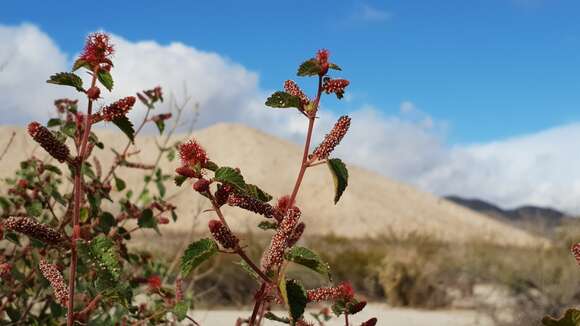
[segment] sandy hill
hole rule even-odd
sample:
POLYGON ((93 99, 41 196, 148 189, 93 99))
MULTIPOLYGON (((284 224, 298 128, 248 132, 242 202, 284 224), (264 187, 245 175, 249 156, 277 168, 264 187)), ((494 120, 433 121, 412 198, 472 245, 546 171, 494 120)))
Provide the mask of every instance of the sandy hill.
MULTIPOLYGON (((332 178, 325 165, 308 170, 297 202, 303 213, 303 219, 307 225, 307 233, 330 234, 351 237, 375 236, 392 233, 399 235, 426 234, 450 241, 462 241, 470 239, 486 240, 506 244, 526 244, 539 243, 537 238, 525 232, 441 198, 352 165, 348 166, 350 175, 349 186, 338 204, 334 206, 332 178)), ((193 134, 207 150, 212 160, 221 165, 240 167, 247 182, 257 184, 277 198, 290 192, 295 181, 302 150, 296 145, 242 125, 230 124, 217 124, 193 134)), ((25 133, 24 128, 10 127, 0 127, 0 147, 8 138, 13 130, 17 133, 13 144, 0 166, 0 177, 9 176, 16 169, 18 162, 33 153, 39 157, 46 156, 25 133)), ((206 200, 195 193, 186 185, 181 189, 171 184, 168 188, 168 194, 176 193, 174 201, 179 208, 180 218, 176 224, 165 226, 174 230, 186 231, 191 229, 193 214, 199 207, 208 208, 206 200)), ((261 218, 250 213, 236 209, 227 208, 226 212, 233 227, 241 231, 249 227, 254 228, 261 218)), ((133 160, 151 164, 156 154, 155 136, 151 135, 139 138, 135 145, 142 150, 133 160)), ((112 131, 112 127, 97 132, 104 143, 121 149, 126 142, 126 136, 112 131)), ((138 190, 143 176, 143 171, 121 168, 118 173, 126 178, 130 187, 138 190)), ((109 149, 95 152, 103 162, 110 162, 113 155, 109 149)), ((180 163, 163 161, 162 166, 165 171, 172 172, 180 163)), ((200 218, 199 228, 205 229, 207 219, 213 217, 211 213, 205 213, 200 218)), ((105 163, 102 170, 107 171, 108 167, 105 163)))

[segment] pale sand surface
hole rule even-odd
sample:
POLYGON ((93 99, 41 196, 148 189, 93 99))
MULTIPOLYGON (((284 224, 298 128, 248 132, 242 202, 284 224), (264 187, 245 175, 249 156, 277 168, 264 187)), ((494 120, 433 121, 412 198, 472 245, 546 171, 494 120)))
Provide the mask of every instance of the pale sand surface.
MULTIPOLYGON (((350 318, 350 324, 356 326, 373 317, 377 317, 379 320, 377 325, 398 326, 492 326, 493 324, 488 318, 473 311, 463 310, 425 311, 420 310, 408 309, 390 308, 384 305, 376 304, 370 304, 360 313, 350 318)), ((241 316, 248 317, 252 311, 218 310, 212 310, 210 311, 193 311, 189 314, 203 326, 210 325, 234 325, 236 319, 241 316)), ((334 318, 325 325, 329 326, 344 326, 344 320, 342 316, 339 318, 334 318)), ((283 325, 283 324, 271 321, 267 321, 263 324, 269 326, 283 325)), ((284 312, 278 312, 278 316, 284 316, 284 312)))
MULTIPOLYGON (((328 169, 324 166, 308 169, 297 201, 307 227, 306 234, 333 234, 349 237, 361 237, 394 234, 401 236, 412 234, 423 234, 450 241, 483 240, 505 244, 526 245, 542 243, 544 240, 464 208, 438 197, 372 172, 349 165, 349 185, 338 205, 333 204, 333 182, 328 169)), ((218 124, 194 133, 199 142, 206 148, 211 159, 220 165, 240 167, 247 182, 257 184, 276 198, 289 193, 294 183, 301 158, 301 150, 299 146, 242 125, 234 124, 218 124)), ((18 132, 6 158, 0 163, 0 177, 10 176, 24 158, 31 154, 43 159, 47 156, 27 135, 24 128, 2 126, 0 130, 0 140, 8 140, 12 131, 18 132)), ((200 208, 208 208, 207 200, 193 192, 187 183, 180 189, 171 183, 167 188, 168 194, 177 194, 174 201, 180 215, 179 221, 162 227, 184 232, 190 229, 193 212, 200 208)), ((246 211, 226 207, 225 212, 232 227, 238 231, 254 228, 262 218, 246 211)), ((129 160, 152 164, 157 153, 154 135, 139 136, 136 145, 142 151, 129 160)), ((127 142, 125 135, 113 131, 116 127, 112 125, 105 129, 97 130, 97 134, 107 146, 112 145, 119 151, 127 142)), ((119 167, 117 174, 126 179, 128 187, 138 192, 141 188, 144 171, 119 167)), ((112 162, 113 154, 109 148, 94 151, 102 163, 105 174, 110 166, 105 162, 112 162)), ((161 165, 166 173, 173 174, 180 161, 169 162, 164 159, 161 165)), ((203 214, 198 225, 199 231, 206 231, 207 220, 215 217, 210 214, 203 214)), ((182 140, 184 136, 177 136, 174 140, 182 140)), ((316 145, 320 140, 313 140, 316 145)))

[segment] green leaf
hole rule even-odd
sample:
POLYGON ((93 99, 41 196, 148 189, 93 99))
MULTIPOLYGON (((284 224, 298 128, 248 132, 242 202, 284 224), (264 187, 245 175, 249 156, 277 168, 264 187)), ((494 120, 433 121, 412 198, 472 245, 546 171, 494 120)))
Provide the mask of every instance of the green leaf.
POLYGON ((331 308, 333 312, 337 317, 344 313, 344 312, 346 309, 346 302, 343 300, 338 300, 336 301, 335 301, 331 307, 331 308))
POLYGON ((160 120, 156 120, 155 123, 157 127, 160 134, 162 134, 165 128, 165 122, 163 120, 159 119, 160 120))
POLYGON ((205 167, 207 169, 215 172, 219 167, 217 164, 211 161, 208 161, 205 167))
POLYGON ((107 71, 100 69, 97 75, 97 77, 100 83, 110 91, 112 91, 113 86, 114 84, 112 76, 109 71, 107 71))
POLYGON ((71 121, 66 123, 65 124, 61 129, 62 132, 67 136, 71 138, 75 138, 76 130, 76 123, 71 121))
POLYGON ((272 229, 273 230, 277 229, 278 225, 278 223, 269 221, 263 221, 258 224, 258 227, 263 230, 268 230, 272 229))
POLYGON ((335 189, 335 194, 334 201, 335 205, 339 200, 346 188, 348 184, 348 171, 344 163, 339 159, 329 159, 327 163, 333 177, 335 189))
POLYGON ((84 60, 80 59, 77 59, 74 64, 72 70, 73 71, 75 71, 81 68, 82 67, 87 68, 85 69, 91 70, 89 63, 84 60))
POLYGON ((246 185, 243 177, 236 169, 229 167, 219 167, 215 172, 214 179, 219 182, 226 183, 235 186, 238 190, 242 192, 246 189, 246 185))
POLYGON ((258 281, 260 280, 260 276, 244 261, 242 260, 236 263, 236 264, 240 266, 244 271, 254 279, 258 281))
POLYGON ((267 98, 265 105, 275 108, 288 108, 292 107, 296 108, 300 108, 300 98, 298 97, 282 91, 277 91, 267 98))
POLYGON ((307 294, 305 288, 296 280, 286 280, 286 290, 288 298, 288 303, 291 317, 295 321, 300 320, 304 313, 307 302, 307 294))
POLYGON ((283 323, 288 324, 290 324, 290 320, 286 317, 281 317, 277 316, 273 313, 269 311, 264 316, 266 319, 283 323))
POLYGON ((190 306, 191 306, 191 302, 188 300, 183 300, 177 303, 176 303, 172 310, 174 314, 175 314, 178 320, 181 321, 185 319, 190 306))
POLYGON ((36 200, 25 205, 25 208, 28 215, 36 217, 40 216, 42 214, 43 206, 41 202, 36 200))
POLYGON ((205 238, 198 241, 191 243, 185 251, 181 259, 181 272, 184 277, 188 275, 194 269, 198 266, 205 261, 218 253, 218 247, 215 241, 208 238, 205 238))
POLYGON ((138 226, 142 228, 157 228, 157 221, 153 215, 153 211, 150 209, 147 209, 143 210, 141 215, 139 219, 138 220, 138 226))
POLYGON ((117 190, 117 191, 121 191, 125 189, 126 188, 126 184, 125 181, 119 178, 115 175, 114 176, 115 186, 117 190))
POLYGON ((115 217, 110 213, 108 212, 103 212, 99 218, 99 226, 103 231, 103 233, 108 234, 112 226, 114 226, 116 223, 115 217))
POLYGON ((80 211, 80 215, 79 218, 81 223, 85 223, 89 218, 89 209, 86 207, 82 207, 80 211))
POLYGON ((321 259, 319 255, 307 248, 298 246, 293 246, 286 254, 286 259, 295 263, 306 267, 318 273, 327 277, 331 280, 331 276, 330 269, 329 265, 321 259))
POLYGON ((174 177, 174 182, 179 188, 187 179, 187 177, 186 176, 178 175, 174 177))
POLYGON ((543 325, 548 326, 580 326, 580 310, 576 309, 569 309, 565 312, 564 316, 559 319, 555 319, 549 316, 544 317, 542 320, 543 325))
POLYGON ((48 121, 47 126, 49 128, 56 126, 60 126, 61 125, 63 121, 60 119, 56 118, 52 118, 48 121))
POLYGON ((331 63, 329 65, 329 69, 338 70, 338 71, 342 71, 342 70, 337 64, 331 63))
POLYGON ((115 119, 112 121, 122 132, 126 134, 129 139, 133 142, 134 142, 134 138, 135 132, 133 125, 130 121, 126 116, 122 116, 122 117, 115 119))
POLYGON ((321 72, 322 68, 318 62, 315 58, 312 58, 302 63, 299 67, 297 73, 298 76, 317 76, 321 72))
POLYGON ((264 191, 257 186, 252 184, 246 184, 246 189, 245 193, 249 195, 249 196, 261 201, 265 202, 269 202, 273 197, 269 194, 264 191))
POLYGON ((84 92, 82 79, 74 73, 65 72, 61 72, 51 76, 47 83, 69 86, 75 87, 79 92, 84 92))
POLYGON ((87 243, 80 241, 78 243, 79 252, 87 258, 92 264, 92 266, 97 273, 97 287, 104 289, 114 287, 116 286, 119 280, 121 270, 121 266, 118 253, 112 240, 103 235, 99 235, 87 243))

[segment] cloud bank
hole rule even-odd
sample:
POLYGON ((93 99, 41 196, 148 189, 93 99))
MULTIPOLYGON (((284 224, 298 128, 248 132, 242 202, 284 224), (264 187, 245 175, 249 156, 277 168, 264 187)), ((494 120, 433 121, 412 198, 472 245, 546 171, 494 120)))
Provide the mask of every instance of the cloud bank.
MULTIPOLYGON (((580 214, 580 153, 580 123, 563 126, 533 134, 482 144, 451 146, 446 143, 445 135, 447 127, 444 122, 434 120, 409 101, 401 103, 398 115, 385 116, 379 108, 367 105, 349 113, 353 119, 351 131, 336 154, 350 162, 441 195, 455 194, 489 200, 506 207, 528 204, 550 206, 580 214)), ((178 100, 187 94, 203 108, 198 126, 203 127, 219 121, 240 122, 291 140, 297 140, 304 135, 304 119, 293 111, 265 110, 263 102, 270 91, 260 88, 258 75, 233 61, 218 54, 199 50, 181 43, 163 45, 153 41, 130 42, 119 36, 113 36, 116 47, 114 75, 117 87, 101 103, 159 85, 173 93, 178 100)), ((49 36, 34 26, 25 24, 18 26, 0 26, 0 124, 23 124, 33 119, 44 120, 52 108, 49 99, 75 95, 73 91, 44 83, 48 76, 55 72, 68 70, 74 55, 64 53, 49 36)), ((325 110, 321 112, 315 136, 320 139, 339 117, 330 110, 325 110)))

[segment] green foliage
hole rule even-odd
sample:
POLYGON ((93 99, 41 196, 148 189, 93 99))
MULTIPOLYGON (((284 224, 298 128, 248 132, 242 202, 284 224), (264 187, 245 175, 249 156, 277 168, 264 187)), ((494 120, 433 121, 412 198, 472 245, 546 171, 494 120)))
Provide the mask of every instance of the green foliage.
POLYGON ((257 186, 252 184, 246 184, 246 189, 245 193, 249 195, 251 197, 259 200, 264 202, 268 202, 272 200, 273 197, 269 194, 264 191, 257 186))
POLYGON ((302 63, 299 67, 297 73, 298 76, 318 76, 319 74, 322 70, 322 68, 318 62, 315 58, 312 58, 302 63))
POLYGON ((344 163, 339 159, 334 158, 328 160, 327 164, 332 174, 335 188, 335 192, 334 203, 336 204, 339 200, 348 185, 348 171, 344 163))
POLYGON ((133 125, 129 119, 125 116, 119 118, 117 118, 112 121, 131 141, 132 142, 134 142, 135 132, 133 125))
POLYGON ((326 276, 330 280, 332 279, 329 265, 320 258, 318 254, 307 248, 298 246, 294 246, 287 252, 285 257, 287 260, 306 267, 322 275, 326 276))
POLYGON ((100 69, 97 75, 99 82, 110 91, 112 91, 114 83, 113 80, 112 76, 109 71, 104 70, 100 69))
POLYGON ((287 295, 290 314, 294 322, 298 320, 303 316, 307 302, 307 296, 305 288, 298 281, 294 280, 286 280, 286 291, 287 295))
POLYGON ((92 263, 91 268, 97 272, 97 281, 96 285, 98 289, 104 290, 108 288, 115 288, 120 277, 121 273, 121 265, 119 255, 114 243, 110 239, 103 235, 99 235, 87 243, 80 241, 78 243, 79 253, 92 263))
POLYGON ((261 280, 260 279, 259 275, 243 260, 241 260, 235 264, 239 265, 249 276, 250 276, 257 281, 261 280))
POLYGON ((214 178, 216 181, 232 185, 233 186, 240 191, 243 192, 246 190, 246 184, 243 177, 236 169, 229 167, 219 167, 215 172, 214 178))
POLYGON ((263 230, 276 230, 278 226, 278 223, 276 222, 266 221, 262 221, 258 224, 258 228, 259 228, 263 230))
POLYGON ((184 277, 190 274, 192 270, 193 270, 205 261, 218 253, 218 246, 216 242, 210 239, 206 238, 191 243, 185 251, 181 259, 181 272, 184 277))
POLYGON ((78 92, 84 92, 82 79, 74 73, 65 72, 61 72, 51 76, 47 83, 74 87, 78 92))
POLYGON ((176 317, 177 317, 178 321, 181 321, 185 319, 190 306, 191 306, 191 301, 187 300, 183 300, 177 303, 176 303, 172 310, 176 317))
POLYGON ((296 108, 300 108, 300 98, 287 93, 282 91, 278 91, 274 93, 266 100, 265 105, 270 107, 277 108, 289 108, 293 107, 296 108))
POLYGON ((551 317, 547 316, 542 319, 543 325, 548 326, 580 326, 580 310, 576 309, 568 309, 563 316, 559 319, 555 319, 551 317))
POLYGON ((165 128, 165 124, 164 120, 159 119, 154 121, 157 128, 159 132, 159 134, 161 134, 163 133, 165 128))

